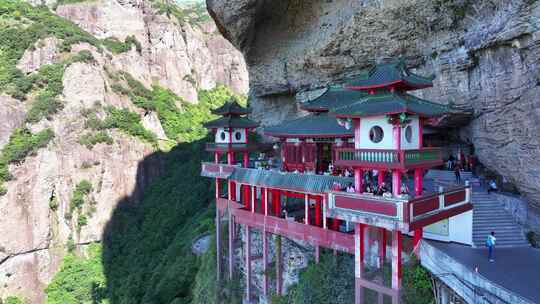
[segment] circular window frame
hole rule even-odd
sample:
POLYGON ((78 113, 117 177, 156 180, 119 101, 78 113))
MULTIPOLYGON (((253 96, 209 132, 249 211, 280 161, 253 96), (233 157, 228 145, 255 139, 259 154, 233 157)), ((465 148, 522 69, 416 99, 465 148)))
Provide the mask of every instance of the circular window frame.
POLYGON ((382 127, 378 125, 377 125, 370 127, 369 133, 368 135, 371 142, 376 144, 381 143, 384 138, 384 131, 382 127))
POLYGON ((225 131, 221 131, 220 133, 220 137, 221 141, 225 141, 226 140, 226 136, 225 131))
POLYGON ((235 140, 238 141, 242 140, 242 133, 240 131, 236 131, 234 135, 235 140))
POLYGON ((412 127, 410 125, 405 128, 405 139, 407 142, 408 143, 412 143, 412 139, 413 133, 412 127))

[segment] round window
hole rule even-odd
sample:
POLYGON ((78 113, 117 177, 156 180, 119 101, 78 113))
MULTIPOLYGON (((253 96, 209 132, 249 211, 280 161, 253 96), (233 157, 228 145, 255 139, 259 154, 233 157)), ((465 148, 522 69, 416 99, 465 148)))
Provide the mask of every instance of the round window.
POLYGON ((369 136, 370 140, 374 143, 378 143, 381 142, 384 136, 384 134, 383 129, 379 126, 375 126, 371 128, 369 132, 369 136))
POLYGON ((241 132, 237 131, 236 133, 235 131, 235 139, 238 141, 242 139, 242 135, 241 132))
POLYGON ((226 135, 224 131, 223 130, 220 134, 220 138, 223 142, 226 138, 226 135))
POLYGON ((412 128, 411 126, 407 126, 405 130, 405 138, 408 143, 411 143, 412 141, 412 128))

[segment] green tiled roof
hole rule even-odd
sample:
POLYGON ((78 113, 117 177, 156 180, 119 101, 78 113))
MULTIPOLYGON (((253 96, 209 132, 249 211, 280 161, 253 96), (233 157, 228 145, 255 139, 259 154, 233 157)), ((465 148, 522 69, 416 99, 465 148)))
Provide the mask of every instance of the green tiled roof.
POLYGON ((238 103, 235 98, 232 98, 220 107, 211 111, 213 114, 223 116, 232 115, 230 114, 239 115, 243 115, 251 113, 251 109, 245 108, 238 104, 238 103))
POLYGON ((358 77, 346 83, 345 87, 355 87, 355 89, 366 89, 374 87, 381 87, 392 84, 399 84, 407 86, 410 89, 418 89, 432 86, 433 77, 426 77, 420 76, 411 72, 407 69, 404 60, 398 60, 393 62, 377 65, 371 69, 367 77, 358 77))
POLYGON ((332 111, 336 116, 349 117, 374 116, 379 115, 404 113, 415 114, 426 117, 432 117, 439 116, 449 111, 448 107, 443 105, 424 100, 409 94, 394 92, 395 93, 385 92, 365 96, 362 100, 340 108, 338 108, 332 111))
POLYGON ((225 116, 212 121, 208 122, 204 124, 205 127, 210 129, 222 127, 235 128, 254 128, 258 127, 258 123, 249 119, 245 117, 235 116, 225 116))
POLYGON ((301 108, 307 111, 327 111, 333 108, 341 107, 351 103, 358 100, 364 96, 368 93, 363 91, 351 90, 345 89, 341 87, 329 87, 322 95, 308 102, 302 104, 301 108))
POLYGON ((279 125, 264 128, 264 133, 267 135, 277 137, 317 137, 321 138, 328 137, 353 137, 353 130, 348 130, 337 123, 337 119, 327 113, 314 113, 292 120, 286 121, 279 125))
POLYGON ((333 183, 339 183, 343 187, 345 187, 351 183, 355 183, 353 178, 324 175, 305 174, 264 170, 243 168, 235 168, 233 173, 228 178, 239 183, 264 186, 264 187, 285 189, 293 191, 317 193, 324 193, 332 189, 333 183))

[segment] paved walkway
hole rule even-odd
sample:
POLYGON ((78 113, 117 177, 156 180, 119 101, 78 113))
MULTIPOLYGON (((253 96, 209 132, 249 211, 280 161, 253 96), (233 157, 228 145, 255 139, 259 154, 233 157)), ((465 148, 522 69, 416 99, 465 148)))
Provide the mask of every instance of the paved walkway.
POLYGON ((431 241, 427 241, 433 246, 444 252, 457 261, 473 269, 477 267, 480 274, 489 280, 515 293, 536 303, 540 303, 540 250, 530 247, 500 248, 495 248, 494 254, 495 262, 489 262, 487 258, 487 248, 474 248, 464 245, 431 241))

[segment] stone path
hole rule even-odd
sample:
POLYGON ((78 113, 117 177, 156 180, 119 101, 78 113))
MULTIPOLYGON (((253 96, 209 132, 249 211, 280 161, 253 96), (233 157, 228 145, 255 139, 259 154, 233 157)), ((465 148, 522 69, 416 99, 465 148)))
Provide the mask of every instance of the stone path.
POLYGON ((487 248, 473 248, 469 246, 452 243, 447 243, 432 241, 427 241, 433 246, 444 252, 460 263, 472 269, 478 268, 478 272, 487 279, 500 286, 536 303, 540 303, 540 250, 530 247, 496 248, 494 252, 495 262, 489 262, 487 258, 487 248))

